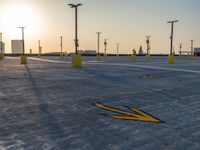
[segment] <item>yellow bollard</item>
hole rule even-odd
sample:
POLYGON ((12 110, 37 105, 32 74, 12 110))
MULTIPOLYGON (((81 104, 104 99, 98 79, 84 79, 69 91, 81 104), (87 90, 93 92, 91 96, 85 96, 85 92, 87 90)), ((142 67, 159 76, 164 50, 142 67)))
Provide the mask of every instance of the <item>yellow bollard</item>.
POLYGON ((64 53, 64 57, 68 57, 68 53, 64 53))
POLYGON ((72 57, 72 62, 71 63, 73 67, 81 67, 82 65, 82 56, 78 54, 73 54, 72 57))
POLYGON ((191 59, 189 60, 193 59, 193 55, 188 55, 188 59, 191 59))
POLYGON ((101 60, 101 56, 99 55, 96 56, 96 61, 100 61, 101 60))
POLYGON ((146 59, 147 61, 151 59, 151 55, 149 53, 147 56, 146 54, 146 59))
POLYGON ((168 64, 174 64, 174 55, 168 55, 168 64))
POLYGON ((21 64, 26 65, 27 63, 27 56, 25 55, 21 55, 20 58, 21 64))
POLYGON ((132 54, 131 56, 131 60, 136 60, 136 55, 132 54))
POLYGON ((64 54, 62 53, 60 53, 60 58, 63 59, 64 58, 64 54))
POLYGON ((4 54, 0 54, 0 60, 4 59, 4 54))

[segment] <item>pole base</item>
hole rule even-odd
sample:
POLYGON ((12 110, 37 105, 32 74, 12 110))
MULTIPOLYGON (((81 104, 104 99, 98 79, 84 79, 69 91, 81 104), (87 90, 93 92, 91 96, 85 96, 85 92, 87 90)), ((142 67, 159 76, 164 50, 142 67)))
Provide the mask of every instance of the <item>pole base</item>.
POLYGON ((72 62, 71 63, 72 67, 81 67, 82 65, 82 56, 78 54, 74 54, 72 57, 72 62))
POLYGON ((168 55, 168 64, 174 64, 174 55, 168 55))
POLYGON ((4 54, 0 54, 0 60, 4 59, 4 54))
POLYGON ((146 54, 146 59, 147 61, 151 59, 151 55, 149 53, 147 56, 146 54))
POLYGON ((188 59, 191 59, 189 60, 193 59, 193 55, 188 55, 188 59))
POLYGON ((99 55, 96 56, 96 61, 100 61, 101 60, 101 56, 99 55))
POLYGON ((60 53, 60 59, 63 59, 64 58, 64 54, 62 53, 60 53))
POLYGON ((104 58, 107 58, 107 54, 104 54, 104 58))
POLYGON ((20 61, 22 65, 26 65, 27 63, 27 56, 25 55, 21 55, 20 57, 20 61))
POLYGON ((131 60, 136 60, 136 55, 132 54, 131 56, 131 60))

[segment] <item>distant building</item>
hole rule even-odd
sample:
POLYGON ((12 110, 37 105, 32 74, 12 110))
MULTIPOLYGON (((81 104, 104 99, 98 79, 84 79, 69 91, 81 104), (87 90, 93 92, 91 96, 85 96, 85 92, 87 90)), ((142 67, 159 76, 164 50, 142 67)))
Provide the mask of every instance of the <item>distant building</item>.
POLYGON ((5 43, 4 42, 0 42, 0 53, 1 51, 1 45, 2 47, 2 53, 5 53, 5 43))
POLYGON ((85 50, 85 54, 96 54, 96 50, 85 50))
POLYGON ((12 53, 15 54, 22 54, 23 52, 23 44, 22 40, 13 40, 11 41, 12 53))
POLYGON ((83 54, 85 52, 82 50, 77 50, 78 55, 79 54, 83 54))
POLYGON ((196 56, 200 56, 200 48, 194 48, 194 55, 196 56))

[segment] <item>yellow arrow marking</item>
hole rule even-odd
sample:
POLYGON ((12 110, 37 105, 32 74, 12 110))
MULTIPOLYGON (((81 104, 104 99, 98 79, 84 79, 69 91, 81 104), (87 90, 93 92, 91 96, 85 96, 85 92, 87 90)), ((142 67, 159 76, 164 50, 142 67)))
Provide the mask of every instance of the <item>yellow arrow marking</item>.
POLYGON ((109 111, 116 112, 114 113, 123 114, 121 115, 115 115, 111 116, 107 115, 105 116, 108 116, 112 118, 126 120, 130 120, 143 121, 152 122, 163 123, 165 122, 161 120, 143 111, 139 109, 129 108, 131 111, 132 112, 128 111, 127 111, 112 107, 104 105, 104 104, 99 103, 95 103, 94 105, 99 108, 109 111), (123 116, 124 115, 126 116, 123 116))

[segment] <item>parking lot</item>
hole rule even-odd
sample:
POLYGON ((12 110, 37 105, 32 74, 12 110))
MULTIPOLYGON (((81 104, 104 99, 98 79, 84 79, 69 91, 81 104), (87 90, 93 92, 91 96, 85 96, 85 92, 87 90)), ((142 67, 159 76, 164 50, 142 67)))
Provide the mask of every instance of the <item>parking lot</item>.
POLYGON ((126 56, 116 56, 104 58, 99 62, 95 61, 95 57, 83 57, 83 64, 81 68, 72 68, 70 62, 71 58, 68 57, 62 60, 56 57, 28 57, 28 65, 20 65, 20 61, 18 57, 7 57, 0 62, 0 149, 5 150, 27 149, 29 150, 44 149, 61 150, 59 149, 74 150, 200 150, 200 57, 195 57, 191 60, 186 56, 179 56, 175 57, 175 63, 171 65, 167 64, 167 57, 163 56, 152 56, 148 62, 143 56, 137 57, 137 61, 131 61, 130 57, 126 56), (141 110, 163 121, 164 123, 151 122, 147 121, 129 120, 118 119, 110 117, 114 115, 118 116, 122 114, 100 108, 95 106, 96 102, 107 106, 130 112, 129 108, 133 108, 141 110))

